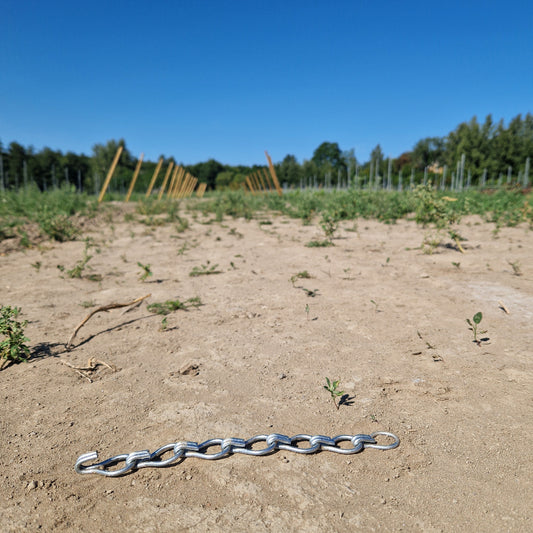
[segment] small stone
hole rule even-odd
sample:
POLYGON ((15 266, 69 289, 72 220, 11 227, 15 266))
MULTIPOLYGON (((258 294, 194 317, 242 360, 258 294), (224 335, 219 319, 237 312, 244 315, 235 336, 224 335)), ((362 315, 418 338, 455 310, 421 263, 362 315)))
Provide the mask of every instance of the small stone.
POLYGON ((33 480, 28 483, 27 488, 28 490, 32 490, 36 489, 38 485, 37 481, 33 480))
POLYGON ((287 375, 284 373, 280 373, 282 374, 279 374, 278 378, 281 380, 287 378, 287 375))
POLYGON ((386 504, 386 500, 385 498, 381 498, 380 502, 382 505, 386 504))
POLYGON ((185 478, 187 481, 192 480, 192 475, 188 474, 185 478))

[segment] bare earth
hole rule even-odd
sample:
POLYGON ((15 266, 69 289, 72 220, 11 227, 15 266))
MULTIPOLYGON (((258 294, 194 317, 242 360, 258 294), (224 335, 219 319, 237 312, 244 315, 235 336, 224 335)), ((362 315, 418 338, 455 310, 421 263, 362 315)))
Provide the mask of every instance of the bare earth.
POLYGON ((445 246, 428 256, 418 249, 427 231, 404 219, 393 226, 360 219, 356 233, 350 223, 344 223, 332 248, 307 248, 305 242, 323 237, 317 224, 303 227, 301 221, 265 214, 272 224, 226 218, 222 223, 205 224, 201 214, 182 234, 171 224, 151 228, 138 222, 124 222, 124 206, 117 205, 113 225, 100 221, 85 229, 100 247, 83 274, 102 274, 102 282, 67 278, 56 265, 72 268, 83 255, 84 242, 47 243, 39 249, 11 252, 0 257, 0 303, 21 307, 34 357, 27 363, 9 366, 0 373, 0 389, 3 406, 0 424, 0 531, 229 531, 533 531, 533 283, 533 232, 524 227, 504 228, 495 239, 492 226, 470 217, 460 225, 466 254, 445 246), (369 449, 350 457, 327 452, 306 456, 281 451, 265 457, 232 456, 215 462, 189 458, 169 469, 141 469, 118 479, 74 473, 77 456, 98 449, 100 459, 184 440, 200 442, 215 437, 249 437, 263 433, 340 435, 380 431, 391 431, 402 439, 399 448, 387 451, 369 449), (80 330, 69 353, 64 346, 77 324, 93 309, 80 306, 85 301, 97 306, 132 300, 148 293, 153 295, 138 308, 97 314, 80 330), (161 330, 162 317, 147 311, 147 303, 200 297, 203 307, 170 313, 166 330, 161 330), (477 346, 464 319, 481 310, 488 340, 477 346), (327 376, 341 381, 340 388, 351 397, 337 411, 323 385, 327 376), (219 274, 189 277, 193 267, 218 265, 219 274), (81 375, 65 363, 84 368, 92 357, 107 363, 81 375), (150 265, 154 276, 140 283, 138 262, 150 265), (312 277, 291 283, 290 277, 306 269, 312 277), (198 374, 178 372, 187 362, 198 366, 198 374), (522 275, 516 276, 509 262, 519 261, 522 275), (318 292, 312 297, 299 287, 318 292))

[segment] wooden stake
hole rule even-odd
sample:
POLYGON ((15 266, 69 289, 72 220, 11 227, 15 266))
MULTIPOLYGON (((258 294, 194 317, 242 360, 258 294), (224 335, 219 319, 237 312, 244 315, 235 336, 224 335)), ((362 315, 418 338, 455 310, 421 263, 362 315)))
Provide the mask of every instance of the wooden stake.
POLYGON ((262 168, 264 176, 269 188, 269 191, 273 191, 274 190, 274 186, 273 188, 270 178, 269 180, 269 175, 266 169, 264 168, 262 168))
POLYGON ((112 177, 123 149, 123 147, 119 146, 111 166, 108 172, 106 179, 102 188, 98 199, 98 203, 101 203, 103 199, 112 177))
POLYGON ((267 151, 265 151, 265 154, 268 161, 271 176, 279 196, 282 196, 282 190, 279 183, 275 170, 274 166, 270 157, 267 151))
POLYGON ((197 191, 196 194, 198 198, 203 198, 203 196, 206 190, 207 184, 205 183, 201 183, 199 186, 197 191))
POLYGON ((161 157, 157 165, 153 175, 147 191, 145 196, 148 198, 149 197, 151 193, 158 175, 160 170, 163 163, 163 157, 161 157))
POLYGON ((262 188, 265 192, 267 191, 267 187, 266 187, 260 172, 256 172, 258 173, 256 174, 259 178, 262 186, 262 188))
POLYGON ((198 182, 198 178, 194 177, 188 192, 187 198, 188 197, 192 196, 193 193, 196 186, 198 182))
POLYGON ((172 175, 171 181, 167 190, 167 198, 170 198, 172 194, 173 188, 175 184, 176 177, 180 168, 177 164, 172 175))
POLYGON ((259 182, 253 173, 250 176, 250 178, 257 192, 261 192, 261 187, 259 182))
POLYGON ((186 191, 192 178, 190 174, 187 172, 183 181, 180 189, 178 193, 178 198, 180 199, 184 198, 185 194, 186 191))
POLYGON ((182 167, 180 167, 172 193, 172 198, 176 198, 178 197, 178 193, 180 189, 182 182, 183 179, 185 175, 185 169, 182 167))
POLYGON ((246 182, 251 192, 251 193, 255 195, 255 191, 250 179, 249 176, 246 176, 246 182))
POLYGON ((141 153, 141 155, 137 163, 129 189, 126 197, 125 202, 129 202, 132 193, 142 164, 144 156, 144 153, 141 153))
POLYGON ((171 161, 167 169, 167 171, 165 175, 164 180, 158 195, 158 200, 161 200, 164 191, 173 167, 174 163, 171 161))

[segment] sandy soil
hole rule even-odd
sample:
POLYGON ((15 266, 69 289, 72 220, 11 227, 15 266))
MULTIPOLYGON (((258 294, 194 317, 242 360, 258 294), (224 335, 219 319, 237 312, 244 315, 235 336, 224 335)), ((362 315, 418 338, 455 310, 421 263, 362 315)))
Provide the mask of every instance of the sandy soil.
POLYGON ((100 246, 84 274, 101 274, 102 282, 67 278, 56 265, 72 268, 83 255, 84 242, 52 243, 24 252, 16 251, 0 257, 1 304, 21 306, 34 356, 30 362, 7 367, 0 374, 0 388, 3 407, 0 419, 0 530, 5 531, 40 530, 51 531, 357 531, 532 531, 533 512, 533 373, 533 233, 524 227, 502 229, 495 239, 492 226, 473 218, 460 224, 466 254, 442 246, 430 256, 418 249, 427 231, 406 220, 391 226, 372 221, 343 224, 333 248, 308 248, 304 243, 322 236, 319 227, 273 215, 263 216, 273 224, 231 219, 209 224, 200 215, 183 234, 171 224, 152 228, 135 221, 124 222, 123 207, 117 205, 114 223, 96 222, 86 233, 100 246), (80 454, 98 449, 100 459, 182 440, 201 441, 216 437, 248 437, 265 433, 338 435, 393 431, 402 444, 390 452, 368 449, 352 457, 326 452, 308 456, 282 452, 259 458, 237 455, 214 462, 190 458, 171 468, 139 470, 120 478, 75 474, 74 465, 80 454), (136 309, 97 314, 79 332, 69 353, 64 346, 75 327, 91 309, 82 307, 128 301, 149 293, 153 296, 136 309), (147 303, 200 297, 203 307, 170 313, 166 330, 161 330, 162 318, 147 311, 147 303), (326 376, 339 380, 350 400, 337 411, 323 387, 326 376), (477 346, 464 320, 480 310, 489 340, 477 346), (83 376, 62 362, 84 368, 91 357, 107 363, 83 376), (190 278, 190 270, 209 263, 222 273, 190 278), (138 261, 152 266, 153 278, 140 283, 138 261), (291 283, 290 277, 306 269, 312 277, 291 283), (179 369, 189 362, 199 371, 181 375, 179 369), (509 261, 520 263, 522 276, 515 275, 509 261), (298 286, 317 292, 313 298, 298 286))

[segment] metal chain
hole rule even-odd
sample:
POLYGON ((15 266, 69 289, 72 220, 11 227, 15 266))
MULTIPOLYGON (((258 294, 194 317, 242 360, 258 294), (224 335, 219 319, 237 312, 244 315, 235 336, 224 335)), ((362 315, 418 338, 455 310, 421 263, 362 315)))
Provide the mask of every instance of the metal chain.
POLYGON ((301 454, 310 454, 322 451, 329 451, 341 454, 356 454, 367 448, 386 450, 395 448, 400 444, 400 439, 392 433, 381 431, 370 434, 342 435, 331 438, 326 436, 301 434, 291 437, 281 434, 258 435, 246 440, 238 438, 211 439, 201 443, 184 441, 164 445, 152 453, 146 450, 117 455, 103 461, 88 465, 83 464, 98 459, 97 451, 87 453, 80 456, 75 465, 75 471, 80 474, 98 474, 110 477, 117 477, 140 468, 172 466, 187 457, 194 457, 207 460, 217 460, 236 453, 254 456, 264 456, 279 450, 283 450, 301 454), (383 436, 395 439, 391 444, 379 444, 374 437, 383 436), (207 453, 208 448, 219 445, 221 450, 214 453, 207 453), (338 443, 351 441, 352 448, 342 448, 338 443), (124 467, 112 470, 108 468, 124 461, 124 467), (267 444, 262 448, 253 447, 262 441, 267 444), (307 447, 300 447, 298 443, 308 443, 307 447), (166 458, 163 456, 173 454, 166 458))

